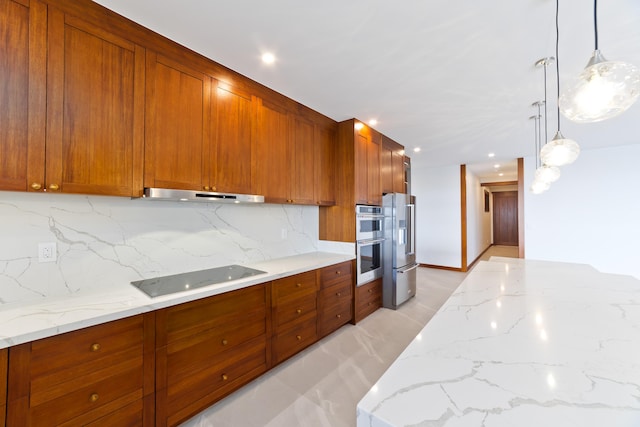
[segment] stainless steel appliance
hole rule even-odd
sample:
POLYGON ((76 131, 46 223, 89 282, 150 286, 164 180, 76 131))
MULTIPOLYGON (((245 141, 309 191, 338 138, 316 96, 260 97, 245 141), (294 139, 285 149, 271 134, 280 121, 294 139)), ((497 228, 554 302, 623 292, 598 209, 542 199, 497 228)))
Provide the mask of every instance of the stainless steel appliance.
POLYGON ((387 308, 396 309, 416 294, 416 270, 418 266, 415 260, 415 196, 399 193, 390 193, 383 196, 384 230, 385 241, 383 246, 384 250, 383 263, 384 267, 383 282, 383 306, 387 308))
POLYGON ((184 190, 157 188, 144 188, 143 200, 159 200, 182 201, 210 202, 229 203, 264 203, 264 196, 260 195, 237 194, 201 191, 184 190))
POLYGON ((383 276, 383 270, 382 266, 383 258, 383 246, 384 238, 383 234, 384 216, 382 212, 382 208, 378 206, 373 206, 357 205, 356 208, 356 284, 359 286, 383 276))

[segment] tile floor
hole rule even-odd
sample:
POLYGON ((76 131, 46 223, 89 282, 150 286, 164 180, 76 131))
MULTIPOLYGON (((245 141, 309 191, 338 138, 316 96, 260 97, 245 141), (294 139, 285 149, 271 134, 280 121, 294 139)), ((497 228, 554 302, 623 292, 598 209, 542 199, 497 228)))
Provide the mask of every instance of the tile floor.
MULTIPOLYGON (((466 277, 465 273, 419 267, 417 296, 396 310, 380 309, 356 325, 347 324, 328 337, 310 347, 186 422, 182 427, 288 427, 293 426, 316 427, 355 427, 355 409, 358 402, 424 326, 462 281, 466 277)), ((517 248, 498 246, 494 246, 481 257, 486 260, 492 255, 517 257, 517 248)))

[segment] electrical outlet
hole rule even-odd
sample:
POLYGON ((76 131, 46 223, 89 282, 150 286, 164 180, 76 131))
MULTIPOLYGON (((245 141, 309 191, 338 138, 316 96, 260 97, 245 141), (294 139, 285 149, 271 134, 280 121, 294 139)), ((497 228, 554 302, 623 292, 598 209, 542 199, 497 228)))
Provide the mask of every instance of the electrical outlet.
POLYGON ((38 258, 40 263, 51 262, 55 262, 57 258, 57 251, 55 242, 51 242, 47 243, 38 243, 38 258))

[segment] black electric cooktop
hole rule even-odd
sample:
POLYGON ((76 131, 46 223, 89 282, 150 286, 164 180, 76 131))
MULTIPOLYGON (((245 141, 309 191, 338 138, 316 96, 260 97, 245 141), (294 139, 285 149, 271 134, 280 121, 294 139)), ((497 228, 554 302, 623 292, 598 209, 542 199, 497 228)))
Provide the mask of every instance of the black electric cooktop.
POLYGON ((150 297, 155 297, 190 290, 211 285, 240 279, 266 273, 266 272, 238 265, 229 265, 226 266, 203 270, 166 276, 159 277, 130 282, 132 285, 138 288, 150 297))

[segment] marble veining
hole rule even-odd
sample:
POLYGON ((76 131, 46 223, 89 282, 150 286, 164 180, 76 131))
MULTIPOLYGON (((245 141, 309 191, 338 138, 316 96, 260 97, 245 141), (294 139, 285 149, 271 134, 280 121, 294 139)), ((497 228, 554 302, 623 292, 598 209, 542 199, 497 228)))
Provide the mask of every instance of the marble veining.
POLYGON ((0 305, 15 302, 32 302, 52 297, 72 295, 89 289, 104 290, 112 289, 115 284, 232 264, 252 263, 318 251, 318 208, 314 206, 276 205, 269 204, 249 205, 155 201, 117 197, 9 192, 0 192, 0 305), (57 248, 57 261, 52 263, 38 263, 37 244, 55 241, 57 248))
POLYGON ((490 262, 480 262, 428 323, 357 405, 357 427, 400 426, 481 426, 486 427, 559 425, 564 426, 640 426, 640 281, 629 276, 603 274, 588 266, 573 264, 493 258, 490 262))

